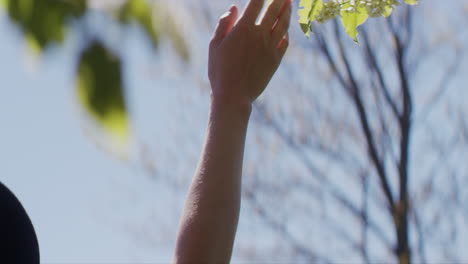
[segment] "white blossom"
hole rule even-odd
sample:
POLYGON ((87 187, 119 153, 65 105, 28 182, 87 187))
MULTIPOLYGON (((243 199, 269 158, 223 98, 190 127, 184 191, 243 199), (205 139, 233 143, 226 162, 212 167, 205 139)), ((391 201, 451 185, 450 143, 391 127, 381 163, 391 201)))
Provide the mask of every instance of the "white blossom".
POLYGON ((323 23, 340 15, 341 7, 342 4, 340 0, 334 0, 332 1, 324 2, 323 8, 322 8, 320 12, 317 16, 316 19, 319 23, 323 23))

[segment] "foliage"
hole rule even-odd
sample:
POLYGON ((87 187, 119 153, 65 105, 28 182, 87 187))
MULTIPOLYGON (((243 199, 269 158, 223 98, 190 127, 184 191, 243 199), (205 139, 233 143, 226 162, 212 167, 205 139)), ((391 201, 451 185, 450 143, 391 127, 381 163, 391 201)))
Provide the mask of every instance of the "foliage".
MULTIPOLYGON (((80 102, 94 120, 115 139, 121 141, 125 139, 128 133, 127 111, 124 94, 124 86, 122 82, 122 68, 120 58, 111 52, 105 45, 93 38, 89 39, 89 27, 84 31, 78 32, 82 39, 92 42, 86 44, 86 50, 80 53, 79 63, 77 71, 76 83, 80 102)), ((0 6, 5 8, 11 21, 15 23, 24 34, 29 46, 38 53, 43 52, 50 44, 60 44, 66 39, 67 27, 72 20, 81 21, 86 19, 85 15, 88 9, 87 0, 0 0, 0 6)), ((161 34, 166 34, 172 41, 176 50, 184 61, 189 60, 189 51, 182 35, 178 30, 173 20, 167 12, 161 8, 156 9, 146 0, 127 0, 116 10, 105 10, 104 14, 117 21, 122 26, 133 23, 141 27, 154 47, 157 48, 161 34), (161 18, 155 21, 155 10, 159 11, 156 15, 164 18, 166 30, 161 30, 163 22, 161 18)))
POLYGON ((144 30, 151 39, 152 42, 155 47, 157 46, 159 41, 158 36, 158 30, 155 26, 152 20, 152 14, 150 6, 146 0, 128 0, 123 6, 118 13, 119 20, 124 23, 128 23, 134 21, 136 21, 144 30))
POLYGON ((10 18, 21 28, 30 44, 33 48, 39 51, 49 44, 55 42, 60 43, 64 40, 66 31, 66 23, 68 19, 75 18, 82 16, 86 8, 86 4, 85 0, 68 1, 46 0, 6 0, 5 4, 10 18))
POLYGON ((121 75, 121 64, 120 59, 110 52, 98 42, 94 42, 82 53, 77 75, 77 83, 79 99, 91 115, 113 134, 116 139, 120 141, 125 139, 128 133, 127 116, 124 94, 121 75))
MULTIPOLYGON (((398 0, 332 0, 328 1, 318 0, 301 0, 298 6, 302 7, 298 12, 300 18, 299 21, 301 27, 305 35, 309 37, 309 31, 312 31, 311 24, 312 22, 316 21, 320 23, 324 23, 332 19, 339 17, 346 32, 357 44, 358 42, 357 37, 358 33, 357 28, 361 25, 366 22, 369 17, 389 17, 395 7, 401 4, 398 0)), ((418 0, 403 0, 407 4, 414 5, 418 3, 418 0)))

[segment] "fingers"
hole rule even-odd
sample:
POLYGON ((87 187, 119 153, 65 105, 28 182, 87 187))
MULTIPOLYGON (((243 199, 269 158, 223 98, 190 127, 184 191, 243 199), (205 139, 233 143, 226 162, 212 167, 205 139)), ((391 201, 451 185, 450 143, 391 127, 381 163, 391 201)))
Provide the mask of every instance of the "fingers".
POLYGON ((234 25, 236 21, 238 13, 238 11, 237 7, 233 5, 229 10, 229 11, 222 15, 219 20, 218 24, 213 37, 212 39, 212 43, 216 43, 215 44, 219 42, 230 32, 234 25))
POLYGON ((268 7, 264 15, 260 24, 263 28, 267 29, 271 29, 277 20, 281 13, 285 5, 285 3, 289 2, 290 4, 290 0, 273 0, 268 7))
POLYGON ((255 24, 256 21, 263 7, 264 0, 249 0, 249 3, 248 3, 240 20, 247 23, 255 24))
POLYGON ((275 45, 284 37, 288 30, 290 24, 291 16, 291 5, 289 1, 286 1, 284 9, 277 21, 273 29, 272 30, 272 41, 275 45))
POLYGON ((282 58, 286 52, 287 49, 289 45, 289 35, 290 34, 286 33, 281 40, 278 45, 278 52, 281 59, 283 59, 282 58))

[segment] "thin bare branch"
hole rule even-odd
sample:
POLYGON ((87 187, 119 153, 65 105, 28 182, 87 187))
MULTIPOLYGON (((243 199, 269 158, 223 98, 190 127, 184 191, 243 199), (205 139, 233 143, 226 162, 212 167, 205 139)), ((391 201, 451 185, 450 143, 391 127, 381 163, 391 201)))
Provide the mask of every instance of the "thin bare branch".
MULTIPOLYGON (((374 167, 376 170, 379 177, 380 183, 386 198, 391 216, 393 213, 395 208, 393 195, 391 191, 384 165, 384 161, 379 157, 375 143, 374 137, 372 133, 364 104, 361 95, 361 90, 356 81, 348 59, 348 56, 343 46, 342 41, 338 41, 340 57, 344 62, 349 79, 349 84, 351 92, 350 95, 359 116, 361 128, 362 128, 366 141, 369 155, 374 167)), ((335 21, 335 35, 340 39, 340 33, 338 29, 338 25, 335 21)))
POLYGON ((400 113, 397 107, 396 103, 390 94, 389 89, 385 82, 383 72, 381 68, 376 59, 376 55, 368 38, 367 33, 364 29, 362 32, 363 41, 365 49, 366 58, 369 65, 369 69, 375 72, 377 75, 381 90, 387 103, 390 107, 394 115, 398 120, 400 117, 400 113))

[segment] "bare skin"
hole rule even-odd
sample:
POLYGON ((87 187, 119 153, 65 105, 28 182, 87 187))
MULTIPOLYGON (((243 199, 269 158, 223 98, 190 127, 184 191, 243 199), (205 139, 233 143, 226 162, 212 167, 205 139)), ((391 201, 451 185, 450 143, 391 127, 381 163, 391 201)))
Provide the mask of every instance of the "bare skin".
POLYGON ((258 24, 256 22, 263 7, 264 0, 249 0, 247 6, 238 20, 238 7, 232 6, 228 12, 221 17, 210 44, 209 53, 209 76, 211 87, 211 104, 206 138, 199 164, 190 187, 179 229, 174 259, 174 263, 226 263, 230 261, 240 211, 242 164, 247 128, 253 102, 264 90, 279 66, 288 46, 288 31, 291 14, 291 0, 272 0, 258 24))

